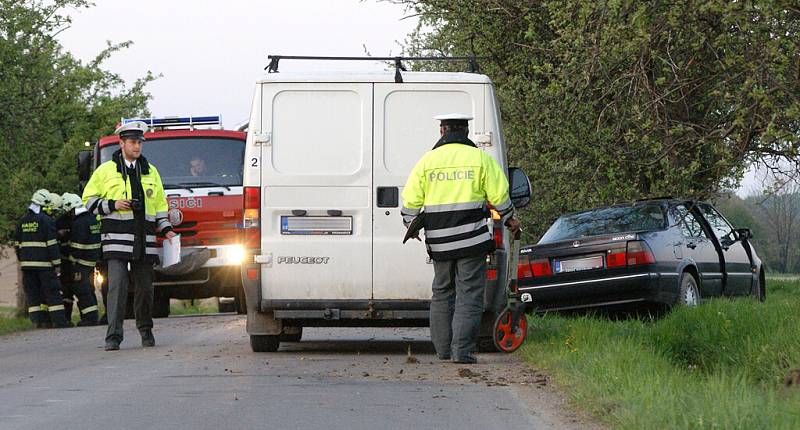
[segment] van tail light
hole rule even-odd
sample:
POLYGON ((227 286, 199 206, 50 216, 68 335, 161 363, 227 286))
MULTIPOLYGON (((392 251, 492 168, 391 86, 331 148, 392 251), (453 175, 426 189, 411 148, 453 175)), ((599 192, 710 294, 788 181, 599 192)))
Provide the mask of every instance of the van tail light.
POLYGON ((533 276, 529 259, 529 256, 525 255, 523 256, 519 256, 517 271, 517 279, 528 278, 533 276))
POLYGON ((550 276, 552 275, 552 270, 551 265, 549 259, 545 258, 532 261, 530 264, 533 276, 533 277, 550 276))
POLYGON ((243 217, 244 243, 247 249, 260 249, 261 230, 260 227, 260 209, 261 205, 260 201, 261 191, 261 187, 244 187, 243 200, 243 217))
POLYGON ((629 241, 627 244, 627 265, 630 266, 648 264, 652 264, 656 262, 654 256, 648 245, 643 241, 629 241))

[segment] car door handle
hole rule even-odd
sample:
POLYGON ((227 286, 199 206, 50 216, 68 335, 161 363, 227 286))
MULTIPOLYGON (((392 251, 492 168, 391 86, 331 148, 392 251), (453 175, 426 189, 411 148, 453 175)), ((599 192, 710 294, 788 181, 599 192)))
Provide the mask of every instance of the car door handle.
POLYGON ((694 249, 698 246, 697 245, 695 242, 687 242, 686 245, 687 248, 694 249))

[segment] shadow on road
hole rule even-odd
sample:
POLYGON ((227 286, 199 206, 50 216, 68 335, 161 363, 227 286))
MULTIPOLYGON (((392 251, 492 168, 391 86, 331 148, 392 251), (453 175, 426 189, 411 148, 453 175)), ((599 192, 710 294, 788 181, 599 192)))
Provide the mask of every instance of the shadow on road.
POLYGON ((281 349, 276 353, 292 353, 301 352, 314 354, 323 353, 327 355, 334 354, 344 355, 355 354, 369 354, 373 355, 390 354, 407 354, 410 345, 411 355, 420 354, 434 354, 434 349, 431 341, 415 340, 335 340, 314 339, 297 343, 287 342, 281 344, 281 349))

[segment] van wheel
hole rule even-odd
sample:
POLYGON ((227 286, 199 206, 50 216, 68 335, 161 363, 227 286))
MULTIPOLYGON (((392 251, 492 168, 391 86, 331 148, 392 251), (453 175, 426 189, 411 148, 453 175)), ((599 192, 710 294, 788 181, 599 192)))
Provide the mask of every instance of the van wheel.
POLYGON ((296 333, 286 333, 280 335, 280 342, 300 342, 302 338, 303 332, 303 327, 296 327, 296 333))
POLYGON ((250 340, 251 348, 253 352, 273 352, 277 351, 280 345, 280 335, 250 335, 250 340))
POLYGON ((700 301, 700 297, 696 281, 693 275, 687 272, 682 273, 679 295, 677 303, 680 305, 691 306, 693 307, 698 305, 700 301))

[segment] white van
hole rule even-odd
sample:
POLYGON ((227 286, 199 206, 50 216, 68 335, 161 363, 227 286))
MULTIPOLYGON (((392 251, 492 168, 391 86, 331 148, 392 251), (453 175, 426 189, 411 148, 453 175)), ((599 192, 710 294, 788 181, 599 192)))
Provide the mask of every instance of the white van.
MULTIPOLYGON (((472 114, 475 119, 470 122, 470 138, 507 168, 498 106, 490 78, 477 73, 402 72, 402 83, 398 83, 394 72, 293 74, 284 72, 267 74, 256 86, 245 152, 244 181, 244 241, 253 254, 241 268, 247 306, 247 327, 253 351, 276 351, 281 341, 299 341, 303 326, 427 326, 433 268, 423 243, 414 240, 402 245, 405 230, 400 213, 402 188, 412 167, 439 139, 439 123, 432 118, 439 114, 457 112, 472 114)), ((495 226, 496 240, 502 244, 491 259, 490 284, 487 290, 487 319, 483 335, 491 345, 492 312, 505 304, 503 288, 506 284, 505 256, 508 245, 506 229, 495 226)), ((510 176, 516 204, 530 199, 530 184, 522 171, 514 169, 510 176)))

